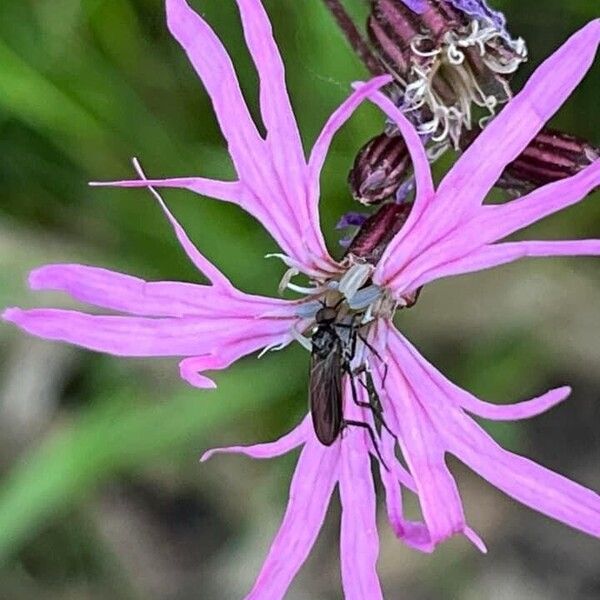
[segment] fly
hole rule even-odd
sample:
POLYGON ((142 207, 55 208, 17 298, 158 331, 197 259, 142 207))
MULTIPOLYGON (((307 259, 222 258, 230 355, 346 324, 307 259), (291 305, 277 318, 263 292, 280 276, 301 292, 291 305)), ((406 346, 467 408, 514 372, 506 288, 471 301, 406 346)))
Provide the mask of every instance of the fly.
POLYGON ((311 339, 312 344, 309 391, 309 404, 315 435, 324 446, 331 446, 338 438, 345 427, 350 426, 360 427, 367 430, 381 463, 388 469, 380 453, 373 428, 367 423, 343 418, 343 376, 347 375, 350 379, 353 402, 358 406, 371 410, 376 422, 390 431, 384 421, 380 405, 374 402, 369 388, 369 403, 359 401, 354 378, 363 371, 360 369, 355 373, 350 366, 354 357, 358 337, 370 347, 358 332, 359 326, 353 321, 349 324, 336 322, 338 314, 337 307, 323 306, 315 315, 316 328, 311 339), (338 331, 340 327, 348 331, 347 335, 341 336, 338 331))
POLYGON ((344 364, 344 352, 343 343, 336 329, 337 309, 329 307, 323 307, 315 314, 316 329, 311 339, 312 345, 310 372, 309 397, 309 405, 316 437, 324 446, 331 446, 339 436, 343 425, 343 406, 342 379, 344 364))

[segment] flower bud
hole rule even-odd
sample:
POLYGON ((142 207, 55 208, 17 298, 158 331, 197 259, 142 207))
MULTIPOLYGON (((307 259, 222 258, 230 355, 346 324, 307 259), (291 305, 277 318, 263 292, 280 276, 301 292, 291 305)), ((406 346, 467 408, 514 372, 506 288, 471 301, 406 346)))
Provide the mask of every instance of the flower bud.
POLYGON ((600 149, 593 146, 584 140, 546 127, 536 136, 522 154, 506 167, 497 185, 508 190, 517 196, 522 195, 544 185, 573 176, 596 160, 600 159, 600 149))
POLYGON ((356 158, 352 169, 349 174, 348 180, 351 191, 355 199, 365 205, 376 205, 394 196, 403 182, 407 180, 411 167, 411 162, 409 152, 402 136, 396 134, 391 136, 383 133, 372 139, 362 147, 356 158))
POLYGON ((360 228, 347 249, 346 256, 350 255, 363 260, 373 265, 377 264, 390 241, 400 230, 407 220, 412 207, 410 203, 386 203, 381 206, 378 211, 369 217, 360 228))
POLYGON ((450 142, 457 148, 463 129, 473 129, 475 107, 481 107, 479 123, 494 115, 498 106, 510 99, 509 77, 528 56, 523 39, 512 40, 505 29, 503 15, 490 10, 483 0, 422 0, 422 10, 416 11, 400 0, 373 0, 367 27, 371 42, 386 69, 395 76, 399 91, 401 108, 408 115, 412 114, 421 134, 429 136, 433 142, 450 142))

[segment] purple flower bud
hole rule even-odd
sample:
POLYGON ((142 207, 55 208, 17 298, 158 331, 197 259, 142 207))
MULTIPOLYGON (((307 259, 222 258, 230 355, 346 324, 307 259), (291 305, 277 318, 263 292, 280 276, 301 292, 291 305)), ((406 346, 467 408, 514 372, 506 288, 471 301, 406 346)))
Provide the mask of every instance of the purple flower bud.
POLYGON ((422 135, 430 137, 432 142, 450 142, 457 148, 462 133, 495 114, 498 106, 510 100, 509 77, 528 56, 523 39, 512 40, 506 31, 504 16, 493 11, 481 0, 425 0, 428 9, 418 14, 403 2, 396 0, 373 0, 367 27, 371 42, 385 68, 395 76, 398 89, 399 103, 407 114, 412 115, 422 135))
POLYGON ((348 181, 354 198, 365 205, 376 205, 395 195, 398 189, 407 178, 411 169, 411 160, 404 139, 399 135, 389 135, 382 133, 372 139, 362 147, 355 160, 354 165, 349 174, 348 181))
POLYGON ((361 227, 348 248, 346 254, 362 259, 371 264, 376 265, 390 241, 406 222, 410 213, 412 205, 407 203, 400 204, 394 203, 388 203, 381 206, 376 213, 369 217, 361 227))
POLYGON ((507 166, 497 185, 506 189, 517 195, 522 195, 549 183, 570 177, 589 165, 600 157, 600 149, 593 146, 584 140, 546 127, 535 137, 523 153, 507 166))

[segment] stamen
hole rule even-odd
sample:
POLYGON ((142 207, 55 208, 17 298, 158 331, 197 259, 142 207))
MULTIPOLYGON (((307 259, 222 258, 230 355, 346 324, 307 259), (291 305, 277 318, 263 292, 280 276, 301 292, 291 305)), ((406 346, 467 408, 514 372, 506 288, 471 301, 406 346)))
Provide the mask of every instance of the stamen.
POLYGON ((357 293, 360 288, 367 282, 371 275, 374 267, 368 263, 358 263, 351 266, 342 277, 339 283, 338 291, 350 302, 357 293))
POLYGON ((373 284, 365 288, 358 290, 348 301, 348 306, 353 310, 361 310, 366 309, 370 310, 372 305, 382 296, 382 289, 373 284))
POLYGON ((311 340, 297 331, 296 327, 292 327, 290 331, 293 338, 303 347, 310 352, 312 352, 313 348, 311 340))

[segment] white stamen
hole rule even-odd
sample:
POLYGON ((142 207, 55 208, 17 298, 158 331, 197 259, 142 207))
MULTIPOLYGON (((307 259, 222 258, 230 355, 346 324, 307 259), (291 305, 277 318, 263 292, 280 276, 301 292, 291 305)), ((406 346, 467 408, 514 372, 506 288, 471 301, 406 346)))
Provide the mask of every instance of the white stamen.
POLYGON ((371 307, 374 302, 381 297, 382 293, 381 289, 375 285, 371 285, 363 289, 358 290, 348 301, 348 306, 353 310, 360 310, 371 307))
POLYGON ((294 328, 296 327, 292 327, 291 332, 292 337, 306 349, 310 352, 312 352, 312 343, 310 339, 303 335, 294 328))
POLYGON ((280 351, 286 347, 290 344, 291 340, 287 340, 279 343, 274 343, 267 346, 259 353, 258 358, 262 358, 266 353, 274 351, 280 351))
POLYGON ((342 277, 339 283, 338 290, 349 302, 351 301, 358 291, 368 280, 373 270, 373 266, 368 263, 358 263, 351 266, 342 277))

